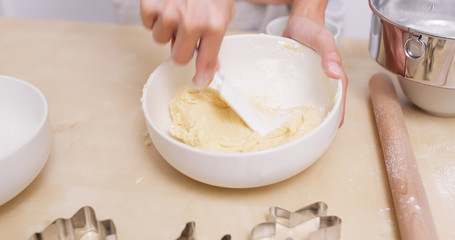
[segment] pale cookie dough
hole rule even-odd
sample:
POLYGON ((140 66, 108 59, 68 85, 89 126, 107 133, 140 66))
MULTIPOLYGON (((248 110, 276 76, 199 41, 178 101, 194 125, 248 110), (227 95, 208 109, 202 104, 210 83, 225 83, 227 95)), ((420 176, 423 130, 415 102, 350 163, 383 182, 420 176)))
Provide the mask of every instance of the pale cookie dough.
POLYGON ((211 151, 224 152, 246 152, 257 151, 272 148, 294 140, 302 136, 310 131, 320 124, 323 118, 322 114, 314 105, 310 104, 298 108, 292 109, 292 116, 278 128, 271 132, 266 136, 262 136, 257 132, 253 132, 227 104, 222 100, 217 92, 211 89, 197 90, 189 88, 185 88, 177 92, 170 104, 170 111, 173 123, 169 130, 173 136, 186 144, 194 147, 211 151))

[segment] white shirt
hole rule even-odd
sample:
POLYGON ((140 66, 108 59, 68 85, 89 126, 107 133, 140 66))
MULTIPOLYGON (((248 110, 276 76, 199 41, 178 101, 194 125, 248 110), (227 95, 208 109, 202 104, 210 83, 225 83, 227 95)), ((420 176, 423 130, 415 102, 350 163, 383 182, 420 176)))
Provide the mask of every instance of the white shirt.
MULTIPOLYGON (((238 0, 236 2, 236 14, 231 23, 229 24, 228 29, 234 30, 263 31, 267 23, 275 18, 287 15, 289 16, 290 8, 287 4, 269 4, 255 3, 238 0)), ((116 8, 116 18, 118 23, 129 24, 141 24, 139 5, 140 0, 110 0, 116 8)))
POLYGON ((238 0, 236 3, 236 14, 231 22, 228 27, 228 29, 233 30, 261 31, 265 31, 264 30, 267 24, 272 20, 278 17, 289 15, 290 11, 290 5, 286 4, 266 4, 249 2, 238 0))

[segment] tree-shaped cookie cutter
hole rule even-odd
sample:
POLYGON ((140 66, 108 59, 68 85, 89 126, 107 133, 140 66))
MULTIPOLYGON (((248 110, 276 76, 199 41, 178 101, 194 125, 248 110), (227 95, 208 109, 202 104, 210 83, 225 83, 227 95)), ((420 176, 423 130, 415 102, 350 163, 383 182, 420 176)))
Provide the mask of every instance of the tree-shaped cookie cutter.
MULTIPOLYGON (((195 233, 195 223, 196 222, 192 221, 186 224, 180 235, 176 240, 196 240, 195 233)), ((229 234, 227 234, 223 236, 221 240, 231 240, 231 235, 229 234)))
POLYGON ((117 240, 116 229, 112 220, 108 219, 109 220, 97 221, 93 208, 89 206, 85 206, 80 209, 69 219, 59 218, 55 220, 41 232, 36 233, 31 236, 29 240, 78 240, 82 239, 87 240, 117 240))
MULTIPOLYGON (((310 220, 317 220, 318 226, 317 230, 309 233, 307 238, 310 240, 336 240, 340 238, 341 228, 341 219, 336 216, 327 216, 327 204, 323 202, 316 202, 293 212, 277 207, 271 207, 269 210, 269 217, 268 221, 257 225, 253 228, 251 235, 251 240, 275 239, 276 235, 276 225, 279 224, 291 229, 310 220)), ((285 240, 293 240, 290 236, 285 240)))

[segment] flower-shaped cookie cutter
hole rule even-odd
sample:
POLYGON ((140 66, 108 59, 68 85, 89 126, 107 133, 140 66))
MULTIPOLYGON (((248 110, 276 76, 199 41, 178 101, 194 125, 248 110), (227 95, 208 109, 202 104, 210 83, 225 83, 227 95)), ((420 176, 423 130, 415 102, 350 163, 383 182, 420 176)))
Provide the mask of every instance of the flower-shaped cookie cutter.
MULTIPOLYGON (((316 202, 293 212, 277 207, 271 207, 269 210, 269 217, 268 221, 257 225, 253 228, 251 235, 251 240, 275 239, 277 231, 277 223, 290 229, 310 221, 310 220, 317 224, 317 230, 309 232, 307 235, 309 240, 336 240, 340 238, 341 228, 341 219, 336 216, 327 216, 327 204, 323 202, 316 202)), ((287 236, 286 240, 292 240, 293 238, 287 236)))
POLYGON ((117 240, 116 229, 112 220, 108 219, 109 220, 97 221, 94 210, 90 206, 86 206, 79 209, 70 219, 59 218, 55 220, 41 232, 36 233, 31 236, 29 240, 78 240, 82 239, 87 240, 117 240))

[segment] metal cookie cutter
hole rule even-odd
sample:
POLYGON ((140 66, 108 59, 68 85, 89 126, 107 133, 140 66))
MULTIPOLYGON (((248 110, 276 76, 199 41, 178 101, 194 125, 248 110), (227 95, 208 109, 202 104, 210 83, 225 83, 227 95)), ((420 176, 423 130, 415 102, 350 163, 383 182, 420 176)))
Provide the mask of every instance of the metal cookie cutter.
POLYGON ((97 221, 93 208, 86 206, 78 210, 71 218, 67 219, 59 218, 54 221, 41 232, 35 234, 28 240, 101 240, 117 240, 117 238, 115 226, 112 220, 97 221))
MULTIPOLYGON (((182 231, 180 237, 175 240, 196 240, 195 235, 195 222, 193 221, 189 222, 188 222, 185 227, 182 231)), ((227 234, 223 236, 221 240, 231 240, 231 235, 227 234)))
MULTIPOLYGON (((254 227, 251 234, 251 240, 256 240, 275 239, 277 236, 277 223, 287 228, 291 232, 300 225, 304 225, 304 223, 311 223, 317 226, 312 228, 309 233, 307 233, 305 238, 311 240, 336 240, 340 238, 341 228, 341 219, 336 216, 326 216, 327 212, 327 204, 321 202, 317 202, 304 207, 294 212, 291 212, 278 207, 271 207, 269 210, 269 218, 268 222, 259 224, 254 227), (318 230, 314 230, 315 227, 318 230)), ((293 240, 292 237, 287 236, 285 240, 293 240)))

